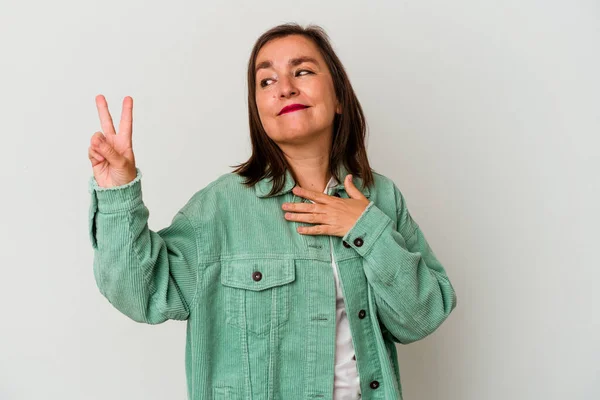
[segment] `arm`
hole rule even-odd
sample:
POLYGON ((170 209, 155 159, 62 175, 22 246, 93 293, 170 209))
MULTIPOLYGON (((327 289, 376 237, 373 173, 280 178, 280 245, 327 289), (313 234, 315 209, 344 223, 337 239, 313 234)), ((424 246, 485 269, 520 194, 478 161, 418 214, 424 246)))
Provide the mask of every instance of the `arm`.
POLYGON ((127 184, 109 188, 100 187, 92 176, 88 187, 91 194, 91 203, 89 211, 89 232, 94 254, 94 275, 98 288, 114 307, 135 321, 151 324, 162 323, 168 319, 183 320, 188 319, 190 306, 193 302, 198 280, 197 276, 198 250, 195 230, 185 213, 185 206, 173 217, 171 225, 156 232, 149 229, 147 224, 149 211, 142 201, 141 180, 141 171, 137 168, 137 177, 127 184))
POLYGON ((407 208, 405 198, 394 184, 398 224, 401 229, 395 230, 393 220, 372 202, 342 239, 349 244, 365 259, 363 263, 365 274, 374 294, 380 320, 399 343, 407 344, 421 339, 435 331, 457 305, 456 294, 442 266, 431 249, 418 225, 412 218, 407 208), (363 244, 357 247, 354 241, 357 237, 363 239, 363 244))

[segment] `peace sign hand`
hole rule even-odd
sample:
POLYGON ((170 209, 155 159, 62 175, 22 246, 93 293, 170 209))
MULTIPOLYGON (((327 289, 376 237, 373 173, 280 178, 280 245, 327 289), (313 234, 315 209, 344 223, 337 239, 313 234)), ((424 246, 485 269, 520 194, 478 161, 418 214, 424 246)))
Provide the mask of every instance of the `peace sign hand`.
POLYGON ((88 156, 92 165, 94 177, 100 187, 111 187, 123 185, 135 179, 137 175, 135 160, 132 148, 132 116, 133 100, 130 96, 124 97, 118 135, 116 134, 106 100, 103 95, 97 95, 95 100, 103 132, 95 132, 91 139, 91 144, 88 150, 88 156))

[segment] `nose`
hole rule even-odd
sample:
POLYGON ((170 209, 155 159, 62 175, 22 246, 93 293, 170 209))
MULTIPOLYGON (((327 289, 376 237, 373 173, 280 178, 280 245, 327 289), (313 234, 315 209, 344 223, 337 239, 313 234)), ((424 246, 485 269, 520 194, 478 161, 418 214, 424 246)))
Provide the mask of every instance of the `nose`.
POLYGON ((282 98, 287 98, 298 94, 298 90, 293 84, 292 80, 286 77, 282 77, 279 82, 280 96, 282 98))

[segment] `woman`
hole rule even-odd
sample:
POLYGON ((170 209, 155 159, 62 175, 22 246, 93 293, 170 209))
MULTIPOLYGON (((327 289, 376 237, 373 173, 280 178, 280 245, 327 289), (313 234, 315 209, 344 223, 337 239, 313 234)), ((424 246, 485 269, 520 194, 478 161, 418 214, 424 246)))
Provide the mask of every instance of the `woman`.
POLYGON ((402 395, 395 343, 409 344, 435 331, 456 306, 456 295, 448 277, 407 208, 404 196, 390 179, 370 169, 364 142, 366 129, 364 115, 344 69, 321 27, 284 24, 265 32, 255 43, 248 65, 249 119, 253 151, 249 160, 195 193, 167 228, 154 232, 147 227, 149 212, 142 201, 141 172, 136 166, 132 148, 132 98, 125 97, 119 131, 116 135, 104 96, 96 98, 103 131, 94 133, 89 150, 94 175, 90 180, 90 238, 95 251, 94 275, 101 293, 121 312, 138 322, 157 324, 169 319, 187 320, 186 369, 189 399, 379 399, 402 399, 402 395))

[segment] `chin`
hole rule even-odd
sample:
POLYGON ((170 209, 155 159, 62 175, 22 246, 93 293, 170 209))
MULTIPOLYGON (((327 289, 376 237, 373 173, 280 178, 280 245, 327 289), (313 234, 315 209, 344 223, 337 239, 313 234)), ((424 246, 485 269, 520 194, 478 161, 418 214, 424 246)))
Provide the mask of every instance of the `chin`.
POLYGON ((318 131, 312 131, 292 132, 286 134, 284 140, 289 143, 300 144, 306 144, 311 142, 317 140, 319 135, 318 131))

